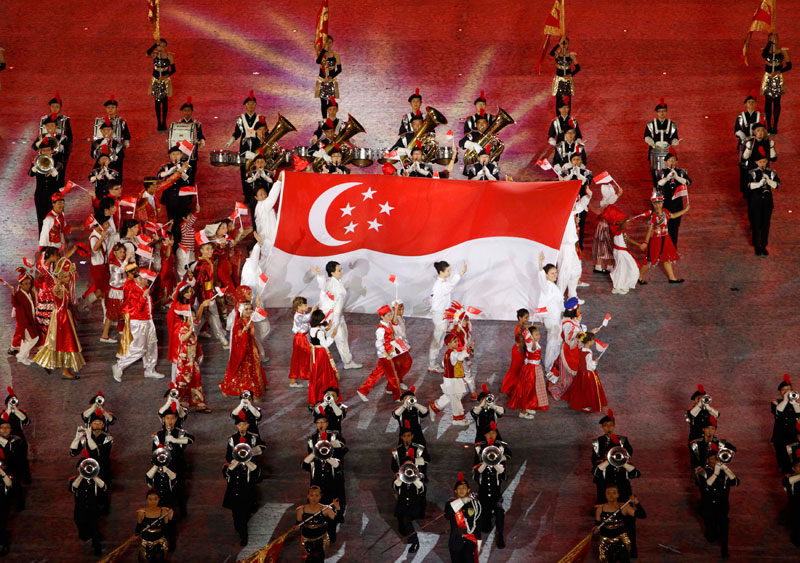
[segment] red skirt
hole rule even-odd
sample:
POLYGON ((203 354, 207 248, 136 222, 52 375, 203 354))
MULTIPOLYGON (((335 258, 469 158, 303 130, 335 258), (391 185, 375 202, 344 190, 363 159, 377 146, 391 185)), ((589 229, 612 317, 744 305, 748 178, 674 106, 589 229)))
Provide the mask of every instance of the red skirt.
POLYGON ((294 333, 289 379, 310 380, 311 374, 311 347, 307 337, 306 333, 294 333))
POLYGON ((602 385, 596 371, 588 371, 582 368, 577 374, 569 388, 562 394, 562 399, 569 402, 570 409, 586 412, 601 412, 608 404, 602 385))
POLYGON ((108 293, 110 274, 107 264, 102 264, 100 265, 90 265, 90 275, 91 281, 97 290, 101 290, 104 295, 108 293))
POLYGON ((106 318, 112 321, 118 321, 122 319, 123 297, 122 299, 123 294, 122 289, 110 288, 105 300, 106 310, 106 318), (118 294, 118 298, 113 296, 118 294))
POLYGON ((647 255, 648 264, 654 265, 660 262, 673 262, 678 261, 680 257, 670 237, 668 236, 652 236, 648 244, 647 255))
POLYGON ((512 409, 525 410, 549 410, 549 402, 547 396, 543 370, 540 364, 524 364, 520 373, 518 382, 512 391, 507 406, 512 409))
POLYGON ((308 404, 316 404, 322 401, 325 389, 332 387, 338 388, 338 371, 328 349, 322 346, 312 346, 311 351, 313 360, 310 377, 308 391, 308 404))
POLYGON ((504 378, 501 390, 502 393, 510 395, 518 384, 525 357, 523 353, 521 353, 518 346, 515 343, 512 347, 511 356, 511 364, 504 378))

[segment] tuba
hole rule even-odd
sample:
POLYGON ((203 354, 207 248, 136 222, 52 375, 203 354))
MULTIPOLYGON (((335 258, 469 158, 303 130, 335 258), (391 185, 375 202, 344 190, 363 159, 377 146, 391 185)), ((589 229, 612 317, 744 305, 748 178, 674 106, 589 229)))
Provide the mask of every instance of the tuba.
POLYGON ((326 460, 332 457, 333 453, 333 446, 331 442, 327 440, 320 440, 315 443, 313 450, 315 457, 321 460, 326 460))
POLYGON ((399 476, 402 482, 406 484, 411 484, 422 478, 419 469, 415 463, 409 461, 402 464, 399 470, 399 476))
MULTIPOLYGON (((260 149, 261 149, 266 161, 266 169, 273 172, 284 162, 286 150, 276 144, 278 140, 287 134, 297 130, 284 116, 278 114, 278 121, 275 126, 265 139, 260 149)), ((251 170, 254 159, 246 162, 246 170, 251 170)))
POLYGON ((720 448, 717 456, 719 461, 726 464, 732 461, 734 457, 734 451, 730 449, 726 448, 720 448))
MULTIPOLYGON (((354 158, 351 150, 345 151, 344 143, 357 134, 366 132, 363 127, 352 115, 348 114, 348 119, 346 125, 336 137, 333 143, 329 143, 323 150, 328 155, 333 149, 335 145, 339 145, 343 153, 343 164, 346 164, 354 158)), ((313 172, 319 172, 324 164, 325 160, 321 157, 316 157, 313 162, 313 172)))
POLYGON ((410 152, 419 140, 422 146, 423 156, 423 162, 430 162, 436 158, 439 146, 433 136, 434 130, 437 125, 443 125, 448 123, 447 119, 441 112, 430 106, 426 106, 426 117, 423 124, 408 143, 409 155, 401 157, 401 162, 406 167, 411 160, 410 152))
POLYGON ((492 445, 484 448, 481 454, 481 461, 487 465, 492 466, 496 465, 500 463, 503 455, 501 450, 496 446, 492 445))
POLYGON ((41 154, 35 159, 35 167, 38 172, 44 174, 49 173, 54 168, 55 162, 52 156, 41 154))
POLYGON ((100 466, 99 462, 92 458, 86 458, 80 462, 78 467, 80 476, 85 479, 90 480, 98 476, 100 471, 100 466))
MULTIPOLYGON (((484 149, 488 144, 492 144, 493 148, 489 160, 493 162, 497 161, 504 150, 504 145, 496 135, 499 131, 509 125, 516 122, 504 109, 499 108, 499 112, 493 123, 487 128, 482 137, 478 140, 478 144, 484 149)), ((464 163, 468 166, 476 163, 479 155, 473 150, 466 150, 464 158, 464 163)))
POLYGON ((161 447, 155 450, 152 455, 152 464, 162 469, 170 464, 172 459, 172 454, 167 448, 161 447))
POLYGON ((630 455, 627 450, 620 446, 615 446, 608 451, 607 455, 607 459, 610 465, 616 468, 621 467, 627 463, 630 459, 630 455))
POLYGON ((246 443, 240 443, 235 446, 233 450, 233 458, 240 463, 244 464, 248 462, 252 459, 253 455, 252 449, 250 445, 246 443))

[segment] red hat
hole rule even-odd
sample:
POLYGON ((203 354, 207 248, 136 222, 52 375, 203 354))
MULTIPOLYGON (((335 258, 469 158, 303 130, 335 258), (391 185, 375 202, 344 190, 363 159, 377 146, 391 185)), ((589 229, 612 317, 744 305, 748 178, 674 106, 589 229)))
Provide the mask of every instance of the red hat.
POLYGON ((8 385, 7 390, 8 394, 13 397, 16 396, 16 395, 12 387, 8 385))
POLYGON ((607 415, 611 420, 612 421, 616 420, 615 419, 614 415, 613 410, 609 409, 608 408, 607 415))
POLYGON ((491 144, 487 144, 484 150, 484 153, 488 155, 490 155, 492 150, 492 146, 491 144))
POLYGON ((658 111, 662 109, 666 110, 668 107, 663 97, 661 97, 656 107, 655 106, 655 111, 658 111))
POLYGON ((574 129, 575 127, 575 122, 572 117, 570 117, 567 123, 568 127, 574 129))
POLYGON ((410 430, 410 422, 409 420, 405 420, 404 423, 404 427, 406 430, 410 430))
POLYGON ((482 392, 488 394, 489 394, 489 391, 488 386, 486 383, 482 383, 481 388, 482 392))
POLYGON ((329 107, 338 107, 338 104, 334 96, 330 96, 329 101, 329 107))
POLYGON ((394 165, 390 162, 387 162, 383 164, 382 168, 381 168, 384 175, 393 175, 396 173, 396 169, 394 165))
POLYGON ((62 103, 62 99, 59 92, 55 92, 54 97, 54 98, 60 105, 64 105, 62 103))
POLYGON ((422 150, 422 145, 420 140, 417 140, 415 146, 415 148, 422 150))
POLYGON ((415 393, 415 389, 416 390, 414 385, 413 385, 409 387, 409 391, 412 393, 415 393))
POLYGON ((457 478, 458 482, 465 482, 465 477, 463 472, 460 472, 457 474, 457 478))
POLYGON ((457 336, 453 333, 451 332, 446 335, 444 341, 446 345, 453 340, 457 338, 457 336))
POLYGON ((703 385, 702 384, 698 384, 697 387, 697 391, 703 394, 706 394, 706 392, 703 385))
POLYGON ((58 121, 57 120, 58 114, 55 112, 54 112, 50 114, 50 119, 54 122, 58 121))
POLYGON ((177 388, 175 382, 170 382, 169 385, 170 390, 176 390, 177 388))
POLYGON ((61 192, 57 192, 51 196, 51 202, 54 203, 58 201, 62 201, 64 200, 64 196, 61 192))
POLYGON ((377 312, 379 316, 383 316, 387 314, 392 312, 392 309, 387 305, 383 305, 383 306, 379 308, 377 312))
POLYGON ((410 103, 412 99, 417 98, 422 99, 419 88, 415 88, 415 92, 411 95, 409 96, 408 101, 410 103))
POLYGON ((243 104, 245 104, 251 101, 255 102, 257 101, 254 94, 254 92, 251 88, 248 93, 248 97, 244 100, 243 104))
POLYGON ((670 146, 668 150, 668 154, 677 158, 677 153, 674 147, 675 146, 670 146))
POLYGON ((327 129, 334 129, 335 125, 332 119, 328 118, 326 118, 324 124, 324 128, 327 129))
POLYGON ((576 143, 576 148, 575 155, 580 155, 581 153, 581 145, 576 143))

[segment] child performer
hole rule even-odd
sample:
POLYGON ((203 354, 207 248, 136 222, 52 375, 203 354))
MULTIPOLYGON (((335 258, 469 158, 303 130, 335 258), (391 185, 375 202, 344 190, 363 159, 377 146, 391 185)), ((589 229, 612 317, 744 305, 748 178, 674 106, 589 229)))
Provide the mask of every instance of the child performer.
POLYGON ((524 337, 524 341, 526 350, 524 364, 519 377, 519 382, 514 388, 507 404, 509 408, 520 410, 519 418, 533 419, 536 410, 549 410, 549 405, 543 371, 541 365, 541 358, 540 333, 537 327, 529 326, 524 337))
POLYGON ((613 286, 612 293, 626 295, 631 289, 635 289, 639 276, 639 264, 628 248, 628 242, 644 251, 646 246, 635 241, 628 236, 627 229, 628 217, 621 221, 610 225, 610 230, 613 237, 613 252, 615 265, 611 275, 613 286))
POLYGON ((685 280, 676 278, 671 264, 680 258, 668 233, 668 221, 679 217, 686 213, 691 207, 687 204, 682 210, 672 213, 663 209, 664 197, 660 194, 655 192, 651 198, 652 211, 648 211, 645 215, 650 220, 644 243, 647 247, 647 263, 641 266, 639 276, 639 283, 643 285, 648 283, 641 278, 651 265, 655 265, 662 261, 669 283, 680 284, 685 280))
POLYGON ((594 273, 609 274, 607 265, 614 258, 613 251, 612 237, 610 226, 626 216, 618 207, 614 204, 622 194, 622 188, 616 189, 608 184, 601 184, 601 191, 602 198, 599 205, 600 209, 592 249, 592 259, 594 263, 594 273))
POLYGON ((473 401, 478 399, 475 383, 475 376, 473 368, 473 363, 475 344, 471 329, 471 323, 465 309, 457 302, 453 302, 450 309, 445 312, 445 318, 449 320, 448 312, 455 307, 456 313, 452 316, 453 322, 450 329, 457 337, 459 342, 459 347, 465 347, 469 353, 463 363, 465 376, 464 375, 465 382, 470 393, 469 399, 473 401))
MULTIPOLYGON (((179 392, 179 399, 184 407, 189 405, 194 406, 197 412, 211 413, 211 409, 206 406, 203 392, 201 376, 197 359, 198 344, 195 329, 195 321, 190 304, 186 303, 176 307, 175 312, 178 318, 176 333, 171 337, 177 339, 177 354, 176 385, 179 392)), ((207 306, 208 302, 204 302, 200 307, 199 314, 207 306)))
POLYGON ((289 377, 290 381, 289 387, 296 388, 303 387, 297 380, 309 381, 311 373, 311 348, 308 339, 310 327, 309 323, 313 312, 318 309, 315 305, 310 312, 306 298, 301 296, 296 296, 292 301, 293 317, 293 343, 289 377))
POLYGON ((325 320, 325 313, 318 309, 311 313, 310 322, 309 339, 311 347, 311 369, 308 392, 308 406, 313 409, 315 404, 323 400, 325 390, 331 387, 338 388, 338 382, 339 378, 338 371, 329 350, 330 345, 334 342, 338 327, 332 329, 325 320))
POLYGON ((113 247, 108 261, 109 277, 109 289, 106 301, 106 317, 112 323, 116 324, 118 329, 122 318, 123 299, 124 295, 123 287, 128 276, 125 270, 126 265, 129 263, 126 258, 126 249, 124 244, 118 242, 113 247))
MULTIPOLYGON (((247 301, 238 305, 238 314, 234 324, 231 338, 230 355, 224 379, 219 385, 223 394, 227 396, 237 396, 247 389, 251 391, 255 401, 262 401, 266 385, 266 375, 260 360, 255 340, 255 332, 251 318, 253 310, 252 304, 247 301)), ((206 244, 202 248, 211 248, 206 244)))
POLYGON ((25 268, 21 267, 16 269, 19 274, 17 287, 13 288, 11 284, 5 283, 12 291, 11 299, 16 321, 15 330, 8 353, 15 353, 18 362, 24 365, 31 365, 30 353, 42 337, 42 333, 36 319, 36 313, 35 300, 32 292, 33 280, 25 268))
POLYGON ((400 382, 406 371, 401 371, 401 367, 407 369, 411 367, 411 362, 395 362, 395 358, 407 353, 407 346, 402 342, 398 342, 395 338, 392 322, 393 312, 392 308, 384 304, 378 311, 380 321, 377 327, 375 344, 378 357, 378 364, 358 389, 357 394, 362 401, 367 402, 369 393, 382 376, 386 376, 387 384, 387 390, 391 392, 393 400, 399 401, 401 395, 400 382))
POLYGON ((463 362, 470 352, 464 347, 458 349, 458 340, 455 334, 449 333, 444 339, 447 349, 445 353, 443 381, 441 388, 443 393, 436 401, 429 404, 431 420, 435 419, 435 414, 441 413, 446 405, 450 404, 453 417, 453 425, 469 426, 469 422, 466 418, 460 397, 467 391, 464 382, 464 371, 463 362))
POLYGON ((456 274, 451 277, 451 266, 445 261, 438 261, 433 264, 438 276, 432 289, 431 296, 431 316, 433 324, 433 335, 429 351, 428 372, 443 373, 443 368, 436 361, 447 331, 447 322, 444 318, 445 309, 450 306, 452 290, 467 270, 466 262, 464 262, 460 274, 456 274))
POLYGON ((503 383, 500 391, 510 396, 519 381, 521 371, 523 367, 525 358, 525 342, 526 332, 530 324, 530 315, 527 309, 519 309, 516 314, 518 319, 514 332, 514 343, 511 350, 511 364, 504 378, 503 383))
POLYGON ((75 325, 70 308, 74 282, 72 278, 75 268, 73 263, 66 258, 60 258, 53 270, 55 281, 53 288, 54 300, 54 308, 44 343, 32 361, 47 369, 62 368, 62 379, 77 380, 80 376, 70 373, 70 370, 79 371, 85 364, 75 325))
POLYGON ((445 507, 445 515, 450 523, 450 534, 448 546, 452 562, 456 563, 471 562, 477 559, 481 531, 478 525, 481 514, 481 503, 470 495, 470 488, 463 473, 459 472, 454 488, 455 498, 451 499, 445 507))
POLYGON ((562 399, 569 402, 571 409, 586 412, 602 412, 608 404, 603 388, 596 370, 597 361, 592 356, 591 347, 595 342, 595 335, 591 332, 587 332, 580 335, 581 349, 580 363, 577 374, 571 385, 562 395, 562 399))

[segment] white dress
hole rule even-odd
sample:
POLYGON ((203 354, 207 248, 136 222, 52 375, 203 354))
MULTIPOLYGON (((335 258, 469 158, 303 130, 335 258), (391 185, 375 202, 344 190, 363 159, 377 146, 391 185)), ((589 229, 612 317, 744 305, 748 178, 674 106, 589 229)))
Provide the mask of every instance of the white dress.
POLYGON ((615 265, 610 275, 615 289, 626 291, 631 289, 635 289, 639 276, 639 268, 635 259, 627 247, 623 234, 616 235, 613 239, 615 265), (618 249, 623 247, 625 250, 618 249))

